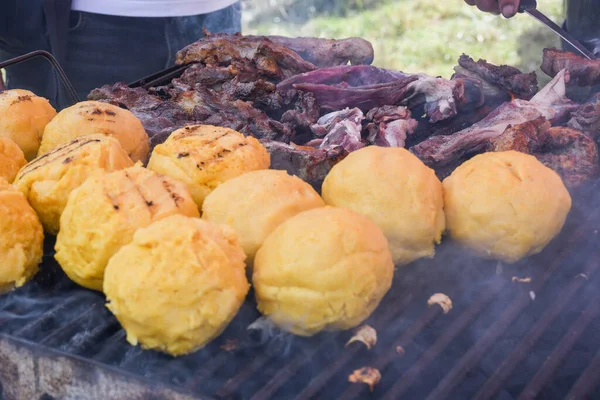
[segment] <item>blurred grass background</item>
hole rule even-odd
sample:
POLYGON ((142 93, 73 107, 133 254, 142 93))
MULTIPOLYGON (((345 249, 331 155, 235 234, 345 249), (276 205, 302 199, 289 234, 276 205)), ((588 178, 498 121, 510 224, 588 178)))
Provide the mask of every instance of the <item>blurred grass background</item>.
MULTIPOLYGON (((459 0, 243 0, 243 34, 273 34, 291 36, 311 36, 333 38, 359 36, 371 41, 375 51, 374 65, 409 72, 423 72, 433 75, 449 78, 459 56, 464 53, 476 59, 482 58, 496 64, 506 64, 516 66, 527 72, 537 70, 542 83, 549 79, 538 70, 541 60, 543 47, 560 47, 559 37, 527 15, 518 15, 510 20, 483 13, 459 0)), ((562 24, 564 14, 563 0, 538 0, 538 8, 556 22, 562 24)))

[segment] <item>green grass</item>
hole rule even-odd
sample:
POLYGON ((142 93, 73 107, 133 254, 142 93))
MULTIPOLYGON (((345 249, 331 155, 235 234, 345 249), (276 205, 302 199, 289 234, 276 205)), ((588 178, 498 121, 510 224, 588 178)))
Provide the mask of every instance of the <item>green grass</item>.
MULTIPOLYGON (((303 25, 294 25, 283 22, 255 25, 245 23, 244 34, 276 34, 292 36, 312 36, 334 38, 359 36, 371 41, 375 50, 375 65, 410 72, 423 72, 450 78, 457 59, 463 52, 476 59, 483 58, 493 63, 513 65, 528 71, 536 70, 541 62, 541 49, 560 45, 558 37, 527 15, 519 15, 510 20, 483 13, 459 0, 391 0, 376 8, 361 12, 349 17, 318 17, 303 25)), ((563 11, 562 0, 538 0, 539 9, 557 22, 561 22, 563 11)))

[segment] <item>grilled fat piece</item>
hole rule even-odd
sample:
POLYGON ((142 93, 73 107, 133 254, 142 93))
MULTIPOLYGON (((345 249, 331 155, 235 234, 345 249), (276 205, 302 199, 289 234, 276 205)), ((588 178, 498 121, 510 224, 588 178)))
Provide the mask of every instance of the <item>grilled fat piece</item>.
POLYGON ((133 162, 115 138, 103 135, 91 135, 78 138, 53 150, 49 153, 34 160, 20 170, 14 183, 25 196, 38 215, 46 232, 56 236, 60 227, 60 217, 67 203, 68 198, 71 192, 82 184, 87 178, 133 166, 133 162))
POLYGON ((69 277, 82 286, 96 290, 102 290, 104 272, 109 259, 123 246, 131 242, 135 231, 168 216, 179 214, 191 217, 199 217, 199 212, 188 190, 184 184, 173 179, 143 168, 139 164, 130 168, 90 178, 72 192, 60 220, 61 228, 57 237, 55 258, 69 277))

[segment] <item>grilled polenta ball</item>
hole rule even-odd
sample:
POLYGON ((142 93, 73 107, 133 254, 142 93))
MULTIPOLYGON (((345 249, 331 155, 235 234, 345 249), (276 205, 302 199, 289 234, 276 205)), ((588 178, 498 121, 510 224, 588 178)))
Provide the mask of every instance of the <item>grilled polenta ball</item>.
POLYGON ((442 186, 434 171, 406 149, 369 146, 352 153, 331 169, 323 183, 322 192, 323 198, 328 205, 347 208, 369 217, 380 227, 386 236, 396 265, 402 266, 422 257, 433 257, 435 252, 435 244, 440 242, 445 228, 445 218, 443 208, 443 193, 442 186))
POLYGON ((4 137, 0 137, 0 177, 6 179, 9 183, 13 182, 20 168, 27 164, 22 151, 18 145, 11 139, 4 137))
POLYGON ((20 170, 14 184, 23 192, 38 215, 45 230, 52 235, 56 235, 60 227, 60 217, 66 205, 70 193, 84 182, 89 177, 133 166, 133 162, 121 146, 118 140, 110 136, 98 135, 91 135, 77 138, 69 143, 60 146, 48 153, 34 160, 20 170))
POLYGON ((129 111, 107 103, 95 101, 83 101, 61 111, 56 116, 45 128, 39 150, 38 156, 44 155, 62 144, 67 143, 78 137, 87 135, 98 134, 112 136, 119 140, 120 144, 134 162, 140 161, 145 162, 149 151, 148 136, 140 120, 129 111))
POLYGON ((245 137, 240 133, 230 129, 208 125, 193 125, 174 131, 163 144, 158 145, 154 148, 148 164, 148 168, 157 172, 171 176, 187 184, 197 205, 201 208, 206 196, 221 183, 250 171, 268 169, 270 165, 270 156, 267 150, 259 141, 252 137, 245 137))
POLYGON ((284 221, 301 212, 314 208, 326 206, 324 202, 316 191, 307 183, 297 177, 289 175, 286 171, 270 170, 260 170, 247 173, 224 182, 206 197, 202 209, 202 218, 212 222, 223 223, 233 227, 236 232, 250 262, 254 259, 255 254, 268 235, 284 221))
POLYGON ((55 257, 67 275, 75 282, 85 287, 96 290, 102 290, 104 271, 109 259, 124 245, 131 241, 136 230, 147 226, 156 221, 175 214, 180 214, 192 217, 199 217, 199 212, 185 185, 173 179, 135 165, 129 168, 89 178, 71 193, 60 220, 60 230, 57 236, 55 257))
POLYGON ((198 219, 175 215, 154 223, 136 232, 131 243, 122 247, 109 261, 105 274, 104 289, 108 302, 107 306, 117 318, 127 332, 127 341, 133 345, 141 344, 142 348, 159 350, 176 356, 192 352, 202 347, 220 334, 237 313, 249 289, 249 284, 245 274, 244 253, 237 240, 236 234, 231 228, 198 219))
POLYGON ((270 318, 280 328, 301 336, 310 336, 322 330, 332 330, 349 329, 358 325, 372 313, 391 286, 394 269, 392 258, 386 238, 376 224, 366 217, 347 209, 328 207, 322 207, 303 212, 285 221, 269 235, 258 251, 254 261, 253 280, 259 311, 270 318))
POLYGON ((538 161, 535 156, 514 151, 482 153, 467 161, 454 170, 443 182, 447 224, 451 237, 482 256, 512 263, 526 256, 538 253, 561 231, 571 207, 571 198, 562 180, 558 174, 538 161))
POLYGON ((5 179, 0 177, 0 290, 8 289, 14 286, 19 287, 29 280, 38 270, 38 266, 42 259, 43 253, 43 244, 44 236, 42 227, 35 212, 28 203, 24 195, 15 187, 9 184, 5 179))
POLYGON ((29 91, 17 89, 0 92, 0 136, 12 139, 22 150, 26 159, 31 160, 36 156, 44 130, 47 124, 56 116, 56 112, 47 99, 40 97, 29 91))

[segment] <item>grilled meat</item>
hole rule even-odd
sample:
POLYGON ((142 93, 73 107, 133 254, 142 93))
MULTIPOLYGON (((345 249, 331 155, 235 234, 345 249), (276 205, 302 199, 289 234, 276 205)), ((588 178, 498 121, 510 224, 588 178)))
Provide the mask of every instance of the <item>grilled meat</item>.
POLYGON ((362 140, 361 133, 364 116, 361 110, 357 108, 352 108, 326 114, 310 127, 312 132, 317 136, 324 136, 323 140, 314 144, 318 144, 318 149, 326 149, 335 146, 340 146, 349 152, 357 150, 365 146, 362 140))
POLYGON ((385 105, 405 105, 411 108, 424 104, 425 111, 433 123, 456 115, 458 107, 467 104, 480 106, 482 101, 481 93, 475 88, 465 89, 466 82, 462 79, 452 80, 431 77, 424 74, 412 75, 396 71, 387 70, 371 66, 359 65, 361 66, 341 66, 321 69, 292 77, 278 84, 280 90, 292 88, 313 93, 322 109, 327 110, 338 110, 348 107, 358 107, 364 111, 385 105), (477 98, 474 100, 466 97, 467 94, 477 98))
POLYGON ((458 160, 464 155, 475 153, 483 150, 490 140, 500 135, 509 127, 533 120, 543 116, 551 122, 560 121, 578 106, 567 98, 565 84, 569 76, 566 71, 562 71, 553 80, 529 101, 518 99, 504 104, 496 109, 479 122, 466 129, 450 135, 432 137, 411 148, 412 152, 424 161, 428 165, 432 167, 448 165, 458 160))
POLYGON ((503 91, 507 96, 511 94, 515 97, 520 99, 529 100, 537 93, 538 89, 537 78, 534 71, 527 74, 522 72, 518 69, 507 65, 497 66, 489 63, 485 60, 479 60, 476 62, 470 57, 464 54, 458 60, 459 66, 454 68, 456 72, 467 76, 482 80, 483 84, 486 89, 484 92, 487 96, 493 89, 503 91))
POLYGON ((600 137, 600 92, 587 102, 579 107, 575 112, 573 112, 570 120, 567 125, 572 128, 582 131, 592 138, 597 139, 600 137))
POLYGON ((271 169, 277 169, 284 170, 299 177, 312 185, 315 189, 319 190, 324 179, 332 167, 348 155, 348 152, 341 146, 335 146, 323 149, 317 149, 313 147, 303 146, 299 146, 292 143, 288 144, 276 141, 268 140, 261 140, 262 144, 266 147, 270 154, 271 160, 271 169))
POLYGON ((533 120, 508 128, 504 133, 490 141, 488 145, 487 151, 503 151, 514 150, 536 156, 541 162, 558 173, 568 187, 575 187, 588 180, 597 176, 600 169, 598 155, 598 148, 594 140, 578 130, 566 127, 553 127, 543 116, 533 120))
POLYGON ((600 60, 589 60, 583 57, 573 53, 554 49, 544 49, 543 54, 543 61, 541 67, 543 72, 552 77, 556 76, 561 70, 565 69, 570 73, 571 77, 570 83, 580 86, 592 86, 600 83, 600 60))
POLYGON ((305 60, 295 52, 284 46, 273 42, 266 37, 258 37, 242 36, 238 34, 231 35, 223 34, 211 34, 206 31, 206 36, 178 51, 176 57, 176 64, 200 63, 211 66, 247 65, 248 62, 262 74, 278 81, 300 73, 316 70, 316 66, 305 60))
POLYGON ((406 107, 400 106, 385 106, 371 109, 367 114, 367 119, 371 121, 367 124, 366 129, 368 133, 367 140, 373 144, 384 147, 405 147, 406 140, 407 136, 412 134, 418 125, 417 121, 411 118, 411 112, 406 107))
MULTIPOLYGON (((337 40, 311 37, 303 37, 293 38, 281 36, 267 36, 268 39, 277 44, 290 49, 299 54, 302 58, 320 68, 341 65, 346 65, 349 61, 352 65, 371 64, 374 58, 374 51, 371 43, 361 38, 356 37, 337 40)), ((260 36, 247 36, 247 37, 260 39, 260 36)))

